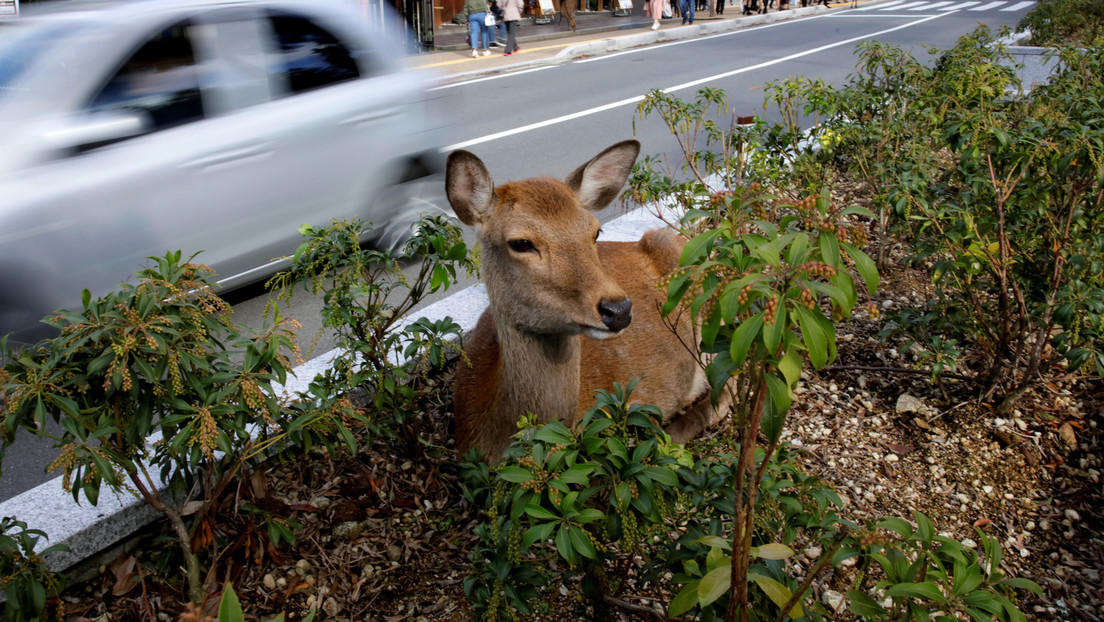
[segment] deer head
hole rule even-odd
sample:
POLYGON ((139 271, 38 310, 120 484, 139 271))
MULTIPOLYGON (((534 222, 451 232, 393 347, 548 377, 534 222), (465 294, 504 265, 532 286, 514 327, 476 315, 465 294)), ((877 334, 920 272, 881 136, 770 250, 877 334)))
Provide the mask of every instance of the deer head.
POLYGON ((496 188, 485 165, 475 155, 463 150, 449 155, 446 176, 446 194, 459 219, 467 225, 479 227, 483 249, 484 275, 496 319, 522 331, 545 335, 584 335, 600 339, 614 335, 625 329, 632 319, 630 300, 600 263, 596 242, 601 225, 593 213, 611 204, 625 183, 640 149, 639 142, 630 140, 615 144, 575 170, 563 181, 544 177, 506 184, 496 188))

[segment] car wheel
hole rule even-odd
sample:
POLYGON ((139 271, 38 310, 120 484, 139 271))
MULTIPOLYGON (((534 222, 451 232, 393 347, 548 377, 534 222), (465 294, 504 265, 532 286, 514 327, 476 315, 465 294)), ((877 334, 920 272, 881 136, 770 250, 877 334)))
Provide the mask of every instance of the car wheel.
POLYGON ((395 255, 403 255, 403 248, 416 231, 417 223, 425 216, 440 215, 455 216, 445 195, 443 174, 420 177, 412 180, 394 184, 381 193, 373 204, 371 211, 377 218, 370 219, 374 226, 376 232, 370 241, 375 248, 388 251, 395 255))

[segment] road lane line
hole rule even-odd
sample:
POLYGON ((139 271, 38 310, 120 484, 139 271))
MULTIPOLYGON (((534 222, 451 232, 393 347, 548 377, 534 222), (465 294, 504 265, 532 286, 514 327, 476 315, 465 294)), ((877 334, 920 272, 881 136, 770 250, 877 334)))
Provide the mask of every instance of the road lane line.
MULTIPOLYGON (((912 22, 875 32, 839 41, 754 65, 687 82, 663 89, 663 93, 671 93, 696 87, 707 83, 783 63, 838 47, 901 30, 952 14, 942 13, 921 18, 912 22)), ((503 131, 447 146, 440 150, 445 153, 458 149, 462 149, 546 127, 559 124, 614 109, 635 104, 643 100, 646 95, 639 95, 574 113, 503 131)))

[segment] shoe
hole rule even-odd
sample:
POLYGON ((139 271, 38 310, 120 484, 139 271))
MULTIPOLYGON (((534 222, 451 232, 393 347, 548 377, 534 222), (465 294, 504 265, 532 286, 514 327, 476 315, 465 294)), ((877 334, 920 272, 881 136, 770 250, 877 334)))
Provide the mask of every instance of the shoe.
POLYGON ((659 23, 654 23, 650 29, 654 31, 659 29, 660 25, 659 23))
POLYGON ((681 23, 681 25, 686 25, 687 23, 687 19, 684 18, 681 23))
POLYGON ((496 42, 494 42, 492 41, 489 45, 489 47, 497 47, 500 45, 496 42))
POLYGON ((472 57, 474 58, 478 58, 478 52, 477 50, 473 48, 472 51, 472 57))
POLYGON ((489 56, 490 56, 491 53, 489 49, 488 50, 484 50, 483 55, 484 57, 489 56))
POLYGON ((510 56, 513 54, 510 52, 506 52, 505 51, 504 56, 510 56))

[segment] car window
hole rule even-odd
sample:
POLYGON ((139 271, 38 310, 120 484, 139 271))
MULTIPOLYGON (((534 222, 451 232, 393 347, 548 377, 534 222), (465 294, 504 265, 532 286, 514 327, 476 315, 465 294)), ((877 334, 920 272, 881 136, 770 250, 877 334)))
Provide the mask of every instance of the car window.
POLYGON ((153 35, 110 79, 89 105, 90 111, 140 111, 147 115, 154 131, 175 126, 204 118, 204 109, 200 91, 197 64, 189 34, 189 24, 185 22, 164 29, 153 35))
POLYGON ((14 21, 0 20, 0 99, 14 90, 18 79, 44 54, 48 52, 57 40, 78 34, 82 26, 76 22, 63 21, 34 27, 14 21))
POLYGON ((359 78, 360 74, 354 55, 347 46, 329 31, 303 17, 286 13, 272 13, 270 19, 276 40, 277 62, 272 68, 275 72, 284 74, 289 93, 299 93, 359 78))

